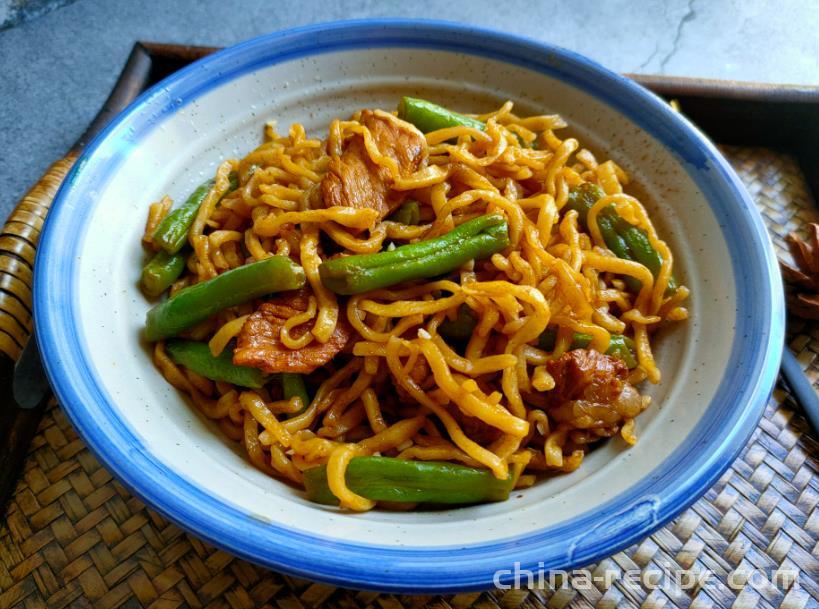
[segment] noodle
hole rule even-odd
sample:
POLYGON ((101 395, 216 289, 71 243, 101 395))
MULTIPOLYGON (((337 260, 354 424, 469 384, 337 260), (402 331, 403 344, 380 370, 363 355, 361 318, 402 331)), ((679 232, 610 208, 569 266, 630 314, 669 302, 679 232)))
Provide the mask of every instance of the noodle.
MULTIPOLYGON (((376 455, 416 461, 444 461, 485 469, 521 489, 535 484, 540 471, 569 472, 577 469, 597 441, 619 434, 629 445, 637 441, 637 416, 650 402, 631 385, 662 379, 651 344, 654 331, 665 324, 687 318, 688 289, 676 282, 672 249, 660 237, 641 201, 624 192, 631 178, 614 160, 600 160, 575 139, 557 135, 567 124, 557 115, 518 117, 509 101, 495 111, 475 118, 484 122, 452 126, 423 134, 391 112, 359 111, 349 120, 332 120, 325 141, 309 137, 299 123, 280 135, 274 122, 265 125, 265 141, 242 159, 222 161, 188 231, 185 268, 170 293, 271 256, 286 256, 303 268, 307 285, 298 293, 275 294, 223 310, 184 333, 185 338, 206 342, 213 357, 238 352, 265 302, 282 316, 271 328, 269 338, 285 355, 333 350, 327 360, 301 376, 313 399, 286 393, 278 375, 263 375, 263 383, 244 388, 176 363, 171 343, 156 342, 154 363, 170 384, 189 396, 199 410, 244 447, 250 462, 262 472, 302 486, 306 470, 324 464, 329 488, 344 509, 371 510, 377 503, 348 488, 345 473, 353 458, 376 455), (352 255, 365 256, 441 236, 485 214, 500 214, 506 222, 508 246, 443 273, 347 296, 334 293, 322 282, 322 263, 352 255), (621 392, 604 401, 598 387, 584 394, 566 366, 579 365, 594 353, 621 376, 607 381, 621 392), (613 212, 621 225, 639 231, 658 259, 653 269, 637 256, 620 257, 606 245, 613 212), (328 179, 356 167, 356 187, 375 189, 355 204, 331 198, 328 179), (418 207, 412 222, 389 215, 409 200, 418 207), (417 148, 397 148, 385 140, 385 133, 403 133, 417 148), (577 190, 591 185, 598 190, 585 209, 577 208, 577 190), (384 210, 377 207, 375 180, 387 185, 384 210), (422 155, 417 165, 407 166, 404 157, 414 151, 422 155), (467 331, 453 336, 452 327, 469 322, 467 331), (352 337, 336 349, 339 331, 352 337), (357 149, 357 160, 344 156, 357 149)), ((155 252, 154 233, 173 205, 170 197, 150 205, 142 241, 155 252)))

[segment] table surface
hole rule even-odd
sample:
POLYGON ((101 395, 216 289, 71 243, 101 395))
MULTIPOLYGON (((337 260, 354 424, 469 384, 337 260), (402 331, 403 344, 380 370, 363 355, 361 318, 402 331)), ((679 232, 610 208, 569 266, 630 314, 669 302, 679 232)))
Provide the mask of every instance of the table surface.
POLYGON ((54 160, 63 155, 96 113, 116 79, 135 39, 224 46, 274 30, 329 20, 374 17, 438 18, 500 29, 560 45, 585 54, 618 71, 770 82, 819 85, 819 4, 795 0, 684 0, 545 2, 481 0, 465 3, 424 0, 358 0, 350 2, 306 0, 246 0, 239 4, 215 0, 143 0, 0 0, 0 44, 0 150, 4 151, 0 171, 0 214, 5 217, 19 198, 54 160))

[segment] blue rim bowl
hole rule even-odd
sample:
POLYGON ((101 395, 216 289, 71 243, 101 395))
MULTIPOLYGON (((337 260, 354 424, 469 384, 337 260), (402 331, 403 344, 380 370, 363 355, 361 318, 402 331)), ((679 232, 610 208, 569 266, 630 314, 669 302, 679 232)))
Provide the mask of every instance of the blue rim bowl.
POLYGON ((86 148, 57 195, 42 232, 35 270, 34 304, 37 336, 52 387, 72 422, 99 460, 139 498, 186 530, 242 558, 292 575, 356 588, 429 593, 480 589, 511 581, 511 570, 494 579, 496 571, 520 562, 521 568, 574 568, 599 560, 645 537, 685 509, 714 484, 747 443, 763 411, 777 376, 784 334, 784 303, 778 268, 764 224, 734 172, 712 144, 686 120, 645 89, 575 53, 540 42, 469 26, 429 21, 369 20, 323 24, 273 33, 227 48, 175 73, 139 97, 86 148), (335 541, 255 520, 186 481, 153 455, 139 450, 133 431, 117 418, 113 405, 95 377, 77 318, 76 254, 83 225, 92 206, 74 205, 83 192, 103 182, 122 150, 111 150, 107 139, 114 129, 128 125, 136 143, 151 123, 221 83, 264 66, 311 55, 374 47, 396 47, 444 50, 490 58, 541 72, 577 87, 626 116, 684 160, 690 177, 700 188, 721 224, 736 279, 737 324, 729 368, 743 371, 725 378, 710 406, 687 442, 637 485, 609 500, 602 511, 611 516, 602 524, 596 514, 582 514, 573 520, 520 537, 456 548, 403 548, 335 541), (705 437, 697 430, 725 429, 720 438, 705 437), (583 539, 582 543, 566 543, 570 539, 583 539))

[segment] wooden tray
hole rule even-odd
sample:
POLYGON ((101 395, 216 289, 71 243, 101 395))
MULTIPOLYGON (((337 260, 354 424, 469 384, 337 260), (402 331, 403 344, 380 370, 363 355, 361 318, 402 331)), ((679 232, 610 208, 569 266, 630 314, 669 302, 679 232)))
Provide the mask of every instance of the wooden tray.
MULTIPOLYGON (((110 477, 89 452, 52 399, 33 410, 20 410, 11 397, 9 382, 13 366, 31 330, 31 270, 42 221, 62 179, 87 141, 143 90, 192 61, 217 49, 138 42, 101 113, 65 158, 57 162, 17 206, 0 235, 0 497, 10 496, 5 522, 0 527, 0 607, 198 607, 319 606, 400 608, 425 605, 458 609, 524 605, 558 607, 819 607, 819 447, 783 383, 778 385, 758 429, 740 457, 708 493, 680 517, 650 537, 591 568, 620 572, 635 567, 641 574, 686 570, 711 573, 705 584, 686 591, 668 580, 656 587, 617 579, 578 591, 568 586, 532 591, 498 591, 441 597, 410 597, 357 592, 299 580, 266 571, 204 544, 149 510, 110 477), (797 577, 793 586, 763 585, 760 579, 741 575, 756 570, 769 576, 777 568, 797 577)), ((667 99, 675 99, 685 114, 720 145, 759 205, 781 256, 788 257, 782 239, 790 230, 803 231, 807 222, 819 220, 813 201, 819 190, 819 89, 648 76, 628 75, 667 99)), ((790 319, 789 341, 812 380, 819 378, 815 360, 819 345, 819 326, 790 319)))

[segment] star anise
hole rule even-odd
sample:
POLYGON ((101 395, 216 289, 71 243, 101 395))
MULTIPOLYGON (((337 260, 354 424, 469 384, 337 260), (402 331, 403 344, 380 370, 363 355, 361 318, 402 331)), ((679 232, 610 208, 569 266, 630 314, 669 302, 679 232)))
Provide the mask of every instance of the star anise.
POLYGON ((788 303, 790 312, 804 318, 811 319, 819 319, 819 224, 812 222, 809 226, 809 236, 807 240, 801 239, 795 233, 791 233, 785 238, 798 269, 781 260, 780 264, 784 278, 795 288, 789 296, 788 303))

